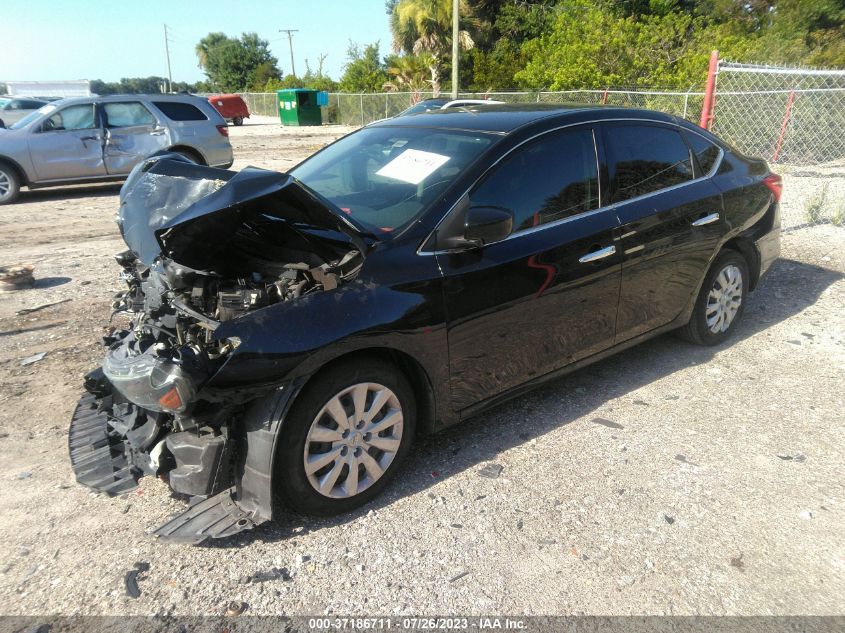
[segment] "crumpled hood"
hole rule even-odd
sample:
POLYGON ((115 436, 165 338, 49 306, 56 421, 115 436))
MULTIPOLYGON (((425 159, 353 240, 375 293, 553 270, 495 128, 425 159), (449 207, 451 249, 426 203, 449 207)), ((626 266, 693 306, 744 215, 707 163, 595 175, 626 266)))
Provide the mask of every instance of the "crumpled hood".
POLYGON ((366 256, 365 229, 356 225, 337 207, 290 175, 252 167, 237 172, 198 165, 177 154, 161 153, 146 160, 134 168, 121 190, 118 221, 124 240, 143 263, 149 265, 161 254, 181 264, 197 269, 213 268, 215 254, 225 247, 241 222, 241 214, 246 205, 267 197, 276 215, 297 225, 343 233, 362 254, 366 256))

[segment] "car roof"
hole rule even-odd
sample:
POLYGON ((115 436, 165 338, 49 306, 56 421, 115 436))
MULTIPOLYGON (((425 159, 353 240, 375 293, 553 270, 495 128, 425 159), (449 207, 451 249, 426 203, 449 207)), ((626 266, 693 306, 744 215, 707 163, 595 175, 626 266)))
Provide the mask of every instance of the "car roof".
POLYGON ((574 123, 580 120, 622 118, 648 119, 669 122, 676 122, 675 117, 664 113, 636 108, 627 108, 590 104, 485 104, 429 111, 373 123, 370 127, 390 127, 394 126, 456 129, 507 134, 532 123, 550 119, 570 121, 574 123))
POLYGON ((58 106, 70 105, 80 103, 89 103, 95 100, 99 102, 106 102, 125 101, 129 99, 143 99, 159 101, 178 101, 193 100, 206 101, 205 98, 190 94, 114 94, 110 95, 82 97, 70 97, 51 103, 58 106))

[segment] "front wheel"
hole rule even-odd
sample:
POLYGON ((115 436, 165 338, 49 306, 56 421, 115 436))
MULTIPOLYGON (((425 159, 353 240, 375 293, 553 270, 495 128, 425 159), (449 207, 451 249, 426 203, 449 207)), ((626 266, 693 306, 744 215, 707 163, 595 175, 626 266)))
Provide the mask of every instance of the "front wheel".
POLYGON ((330 369, 307 386, 294 404, 283 426, 277 449, 274 488, 287 506, 304 513, 325 516, 346 512, 368 502, 382 491, 408 452, 414 434, 416 417, 413 391, 405 377, 391 365, 370 359, 345 363, 330 369))
POLYGON ((17 173, 10 167, 4 163, 0 163, 0 205, 13 202, 18 196, 20 189, 20 182, 17 173))
POLYGON ((238 116, 233 118, 233 124, 236 126, 242 126, 243 124, 243 117, 238 116))
POLYGON ((741 317, 745 307, 750 279, 747 262, 741 254, 733 250, 726 249, 717 256, 705 279, 697 299, 689 322, 677 332, 688 341, 703 345, 716 345, 730 337, 741 317))

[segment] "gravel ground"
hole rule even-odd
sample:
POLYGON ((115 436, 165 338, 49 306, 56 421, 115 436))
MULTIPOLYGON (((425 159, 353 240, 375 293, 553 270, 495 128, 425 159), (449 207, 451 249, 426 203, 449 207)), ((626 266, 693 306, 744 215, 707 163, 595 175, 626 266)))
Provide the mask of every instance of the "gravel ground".
MULTIPOLYGON (((184 506, 160 480, 144 478, 136 494, 110 499, 75 484, 66 451, 68 418, 79 394, 81 375, 101 358, 97 339, 108 319, 110 294, 120 288, 111 254, 123 249, 113 220, 118 188, 103 186, 33 192, 0 213, 0 265, 32 263, 39 282, 34 289, 0 295, 0 538, 0 614, 219 614, 231 600, 246 602, 249 614, 446 614, 452 612, 534 614, 841 614, 845 605, 845 527, 843 378, 845 371, 845 230, 829 226, 801 229, 784 236, 783 255, 751 300, 732 344, 704 350, 666 335, 585 369, 451 430, 418 440, 403 471, 378 501, 357 512, 327 521, 287 515, 250 533, 195 548, 155 543, 147 533, 184 506), (150 564, 138 577, 140 598, 127 597, 123 579, 137 561, 150 564), (17 310, 66 299, 70 301, 21 316, 17 310), (44 359, 22 367, 21 359, 46 351, 44 359)), ((283 169, 348 130, 337 127, 285 130, 263 119, 231 130, 238 168, 248 164, 283 169)))

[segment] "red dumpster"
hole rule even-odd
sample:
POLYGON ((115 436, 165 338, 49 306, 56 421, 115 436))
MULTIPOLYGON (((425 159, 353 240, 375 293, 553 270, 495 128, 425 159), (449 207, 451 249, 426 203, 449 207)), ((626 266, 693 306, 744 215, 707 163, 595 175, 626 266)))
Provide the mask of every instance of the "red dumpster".
POLYGON ((232 121, 234 125, 239 126, 243 124, 243 119, 250 116, 247 105, 239 95, 235 94, 223 94, 219 95, 213 95, 208 98, 209 103, 227 120, 232 121))

